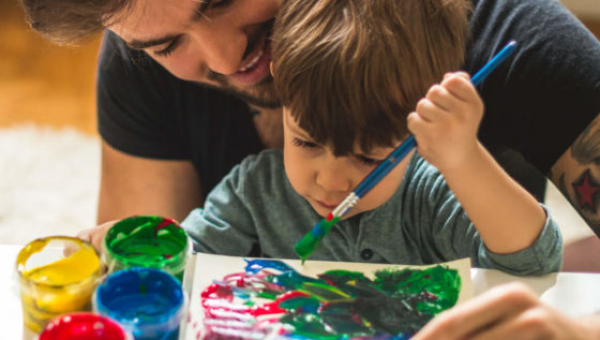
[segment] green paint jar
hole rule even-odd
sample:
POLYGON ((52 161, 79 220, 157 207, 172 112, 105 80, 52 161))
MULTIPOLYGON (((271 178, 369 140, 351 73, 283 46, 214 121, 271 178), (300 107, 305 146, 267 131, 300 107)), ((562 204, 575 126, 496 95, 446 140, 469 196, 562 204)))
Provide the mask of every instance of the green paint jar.
POLYGON ((103 259, 110 273, 119 270, 134 267, 142 267, 157 268, 165 271, 174 276, 182 283, 184 270, 190 247, 188 236, 178 223, 171 219, 155 216, 134 216, 120 221, 110 228, 105 236, 103 244, 103 259))

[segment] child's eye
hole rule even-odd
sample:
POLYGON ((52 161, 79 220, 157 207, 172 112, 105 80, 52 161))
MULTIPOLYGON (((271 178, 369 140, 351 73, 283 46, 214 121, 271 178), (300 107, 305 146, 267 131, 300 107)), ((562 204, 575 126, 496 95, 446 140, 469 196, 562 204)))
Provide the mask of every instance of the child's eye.
POLYGON ((296 146, 306 148, 314 148, 318 147, 318 144, 311 142, 306 141, 298 138, 293 138, 293 139, 292 143, 296 146))
POLYGON ((371 165, 369 166, 377 165, 381 164, 384 160, 375 159, 363 156, 357 156, 357 158, 358 160, 366 165, 371 165))

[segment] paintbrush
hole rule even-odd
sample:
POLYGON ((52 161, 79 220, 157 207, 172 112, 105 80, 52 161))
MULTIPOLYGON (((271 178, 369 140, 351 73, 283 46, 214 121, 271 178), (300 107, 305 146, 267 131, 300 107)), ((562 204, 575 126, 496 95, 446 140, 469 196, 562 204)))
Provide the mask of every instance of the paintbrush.
MULTIPOLYGON (((295 251, 302 260, 302 264, 312 254, 322 239, 329 231, 334 224, 349 211, 352 207, 390 172, 416 145, 415 137, 411 135, 388 155, 384 161, 369 173, 351 193, 332 211, 323 219, 316 224, 295 246, 295 251)), ((515 50, 517 45, 515 41, 511 41, 480 70, 471 78, 471 82, 476 86, 480 83, 501 63, 515 50)))

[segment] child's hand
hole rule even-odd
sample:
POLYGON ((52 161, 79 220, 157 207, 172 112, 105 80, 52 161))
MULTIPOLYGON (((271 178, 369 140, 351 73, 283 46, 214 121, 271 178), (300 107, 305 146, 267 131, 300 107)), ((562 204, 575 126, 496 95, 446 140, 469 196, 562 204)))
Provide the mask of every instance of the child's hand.
POLYGON ((476 154, 478 147, 477 133, 483 113, 483 103, 479 96, 468 75, 463 72, 446 74, 441 84, 437 84, 431 87, 425 97, 419 101, 415 112, 410 113, 407 120, 409 130, 415 135, 418 151, 426 160, 438 168, 442 172, 454 169, 463 164, 476 154))

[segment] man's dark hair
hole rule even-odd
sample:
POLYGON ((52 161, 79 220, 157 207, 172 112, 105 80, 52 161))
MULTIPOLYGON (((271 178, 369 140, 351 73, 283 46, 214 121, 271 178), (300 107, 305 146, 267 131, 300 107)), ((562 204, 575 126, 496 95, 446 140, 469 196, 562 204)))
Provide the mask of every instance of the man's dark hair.
POLYGON ((47 39, 55 43, 63 45, 75 44, 96 33, 101 31, 117 19, 117 14, 131 7, 134 0, 91 0, 87 1, 79 0, 20 0, 21 4, 26 12, 28 22, 33 30, 37 32, 47 39))

